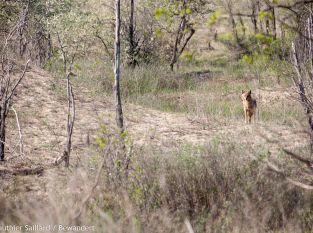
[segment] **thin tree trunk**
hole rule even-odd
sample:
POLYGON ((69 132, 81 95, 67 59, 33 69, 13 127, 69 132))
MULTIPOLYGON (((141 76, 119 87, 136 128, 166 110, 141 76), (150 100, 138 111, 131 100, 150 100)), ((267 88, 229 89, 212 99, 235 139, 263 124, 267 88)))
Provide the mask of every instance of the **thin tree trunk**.
POLYGON ((182 7, 185 11, 184 15, 181 17, 181 21, 179 27, 177 31, 174 45, 172 53, 172 55, 170 63, 170 68, 172 72, 174 70, 174 66, 177 61, 177 60, 179 56, 177 53, 178 53, 178 47, 180 43, 183 36, 184 31, 186 26, 186 14, 187 0, 184 0, 183 3, 183 7, 182 7))
MULTIPOLYGON (((2 106, 0 106, 0 161, 4 161, 5 155, 5 139, 6 141, 5 129, 6 111, 7 111, 6 108, 7 107, 5 102, 1 103, 2 106)), ((5 101, 4 99, 3 101, 5 101)), ((5 99, 5 96, 4 97, 5 99)))
POLYGON ((266 35, 269 36, 270 23, 268 18, 265 19, 266 27, 266 35))
POLYGON ((277 35, 276 22, 275 8, 273 6, 272 10, 272 14, 273 18, 272 22, 273 26, 272 31, 274 40, 278 39, 277 38, 277 35))
POLYGON ((129 57, 129 63, 128 61, 129 66, 133 67, 134 68, 136 66, 137 62, 135 58, 135 48, 134 31, 135 30, 134 27, 135 27, 134 24, 134 0, 130 0, 130 9, 129 26, 129 49, 128 53, 129 57))
POLYGON ((180 25, 176 34, 176 37, 172 53, 172 56, 170 64, 171 71, 175 70, 174 69, 174 65, 177 61, 177 58, 178 46, 182 37, 182 32, 185 26, 185 17, 184 15, 181 21, 180 25))
POLYGON ((299 60, 295 45, 292 42, 292 49, 293 55, 292 53, 294 63, 294 67, 296 71, 298 78, 298 80, 293 80, 296 87, 297 87, 299 96, 301 101, 302 106, 303 105, 306 115, 309 127, 310 139, 310 151, 312 156, 313 150, 313 115, 310 108, 308 104, 307 98, 307 94, 306 94, 304 85, 303 78, 301 74, 301 67, 299 64, 299 60))
POLYGON ((115 63, 114 68, 115 78, 114 91, 115 99, 116 117, 116 121, 119 132, 119 136, 121 137, 124 131, 123 118, 122 104, 121 100, 120 85, 120 0, 116 0, 116 15, 115 36, 115 63))
POLYGON ((233 7, 231 2, 227 2, 229 3, 227 4, 230 20, 230 22, 232 26, 233 35, 235 38, 236 42, 239 47, 241 47, 241 45, 237 29, 235 19, 233 13, 233 11, 232 7, 233 7))
POLYGON ((258 33, 257 18, 257 8, 256 4, 252 1, 252 15, 251 19, 253 24, 254 29, 254 33, 256 34, 258 33))
POLYGON ((239 17, 240 23, 242 28, 243 34, 244 39, 246 35, 246 30, 243 19, 241 18, 243 17, 239 17))
MULTIPOLYGON (((259 22, 259 27, 261 32, 263 33, 264 31, 263 24, 263 20, 260 19, 259 22)), ((257 5, 257 11, 260 12, 261 12, 261 5, 259 1, 258 1, 256 5, 257 5)))
POLYGON ((67 126, 67 144, 66 149, 64 155, 65 155, 64 159, 65 163, 65 167, 69 167, 70 163, 69 161, 71 152, 72 142, 72 137, 75 119, 75 104, 74 95, 72 87, 70 80, 70 71, 67 75, 67 87, 68 107, 67 126))

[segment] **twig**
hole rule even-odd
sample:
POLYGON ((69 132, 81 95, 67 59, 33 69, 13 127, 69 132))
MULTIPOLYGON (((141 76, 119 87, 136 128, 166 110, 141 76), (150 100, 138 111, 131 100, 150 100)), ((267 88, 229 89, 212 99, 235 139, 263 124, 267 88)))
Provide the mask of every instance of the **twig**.
POLYGON ((17 156, 18 156, 18 154, 15 150, 15 148, 8 146, 9 145, 5 142, 1 140, 0 139, 0 143, 4 144, 5 146, 9 148, 9 150, 17 156))
MULTIPOLYGON (((57 165, 63 161, 65 161, 65 167, 69 167, 69 159, 71 151, 72 141, 72 137, 75 119, 75 105, 73 89, 70 81, 70 77, 73 73, 72 74, 72 69, 76 54, 75 52, 71 59, 70 60, 64 49, 65 47, 63 44, 59 34, 57 32, 58 40, 63 59, 64 73, 66 74, 67 88, 68 112, 67 110, 67 141, 65 149, 62 156, 56 160, 55 164, 57 165), (68 65, 69 62, 69 67, 68 65)), ((75 51, 77 51, 79 45, 77 44, 75 51)))
POLYGON ((30 59, 29 59, 26 64, 24 68, 23 72, 21 76, 16 83, 12 89, 10 94, 9 95, 6 99, 6 102, 8 102, 11 98, 15 91, 17 87, 20 83, 24 77, 28 67, 28 65, 30 61, 30 59))
POLYGON ((194 231, 190 222, 188 219, 184 219, 186 220, 184 222, 188 231, 188 233, 194 233, 194 231))
POLYGON ((4 168, 0 168, 0 175, 6 175, 4 174, 15 175, 20 175, 24 176, 29 175, 40 175, 44 172, 44 168, 42 167, 38 167, 34 168, 26 168, 16 169, 4 168))
POLYGON ((309 169, 313 171, 313 162, 307 159, 305 159, 298 155, 293 152, 290 151, 286 149, 283 149, 284 152, 289 155, 293 158, 305 164, 306 164, 306 165, 309 169))
POLYGON ((270 170, 278 174, 287 181, 292 184, 298 187, 308 190, 313 190, 313 186, 311 185, 309 185, 296 181, 285 175, 284 171, 280 169, 275 165, 267 160, 266 161, 266 162, 270 170))
POLYGON ((23 139, 22 131, 20 126, 19 121, 18 115, 16 111, 13 106, 11 107, 15 114, 16 118, 17 125, 19 133, 19 139, 20 151, 20 155, 24 155, 23 139))
POLYGON ((73 218, 72 220, 73 222, 77 222, 78 219, 81 215, 89 200, 92 196, 93 195, 95 190, 99 183, 101 172, 103 167, 104 167, 106 160, 107 157, 110 152, 111 147, 112 143, 112 140, 110 140, 108 145, 104 153, 102 161, 98 169, 96 177, 93 185, 83 201, 82 202, 80 207, 77 213, 73 218))
POLYGON ((67 151, 64 151, 62 156, 59 157, 55 160, 54 165, 56 166, 62 163, 68 155, 67 156, 67 151))

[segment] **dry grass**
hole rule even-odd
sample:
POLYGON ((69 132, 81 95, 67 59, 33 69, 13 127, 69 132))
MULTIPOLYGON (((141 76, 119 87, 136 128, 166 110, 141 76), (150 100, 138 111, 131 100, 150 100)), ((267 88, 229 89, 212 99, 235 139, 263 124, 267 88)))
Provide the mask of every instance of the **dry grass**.
POLYGON ((78 222, 72 219, 85 196, 89 193, 102 154, 100 150, 93 158, 85 159, 73 170, 56 169, 50 174, 46 185, 45 198, 39 202, 36 196, 19 199, 26 196, 21 194, 3 201, 5 207, 1 210, 2 224, 39 224, 43 225, 54 224, 75 225, 79 224, 95 226, 96 232, 187 232, 183 220, 188 219, 196 232, 266 232, 270 231, 279 232, 310 232, 312 228, 311 194, 286 183, 276 175, 269 172, 262 161, 265 155, 261 153, 251 157, 250 151, 245 151, 236 144, 219 145, 218 139, 214 139, 206 146, 185 145, 165 151, 159 147, 148 145, 132 152, 132 161, 127 177, 119 166, 115 151, 106 158, 106 164, 98 186, 78 222))
MULTIPOLYGON (((181 74, 174 78, 166 68, 151 66, 125 71, 123 78, 124 113, 127 132, 127 151, 132 146, 131 163, 126 177, 122 166, 123 156, 113 147, 110 156, 104 158, 106 163, 98 186, 78 222, 71 221, 82 201, 90 191, 99 165, 102 160, 107 134, 114 134, 114 106, 109 95, 112 89, 112 74, 96 62, 76 65, 77 77, 73 80, 77 109, 77 119, 74 131, 72 166, 68 171, 61 167, 46 171, 43 176, 35 177, 6 176, 2 178, 0 201, 3 207, 0 213, 0 224, 40 224, 93 225, 98 232, 187 232, 185 218, 189 221, 196 232, 312 232, 312 193, 306 192, 287 183, 278 176, 268 171, 263 162, 266 157, 282 166, 294 170, 293 175, 299 180, 303 179, 295 169, 297 165, 282 153, 281 147, 307 154, 307 137, 299 125, 303 122, 302 110, 297 103, 289 97, 292 90, 286 86, 273 89, 265 81, 259 89, 254 76, 230 74, 214 63, 215 73, 198 77, 181 74), (244 125, 241 102, 239 97, 241 90, 250 88, 259 99, 260 119, 252 125, 244 125)), ((38 69, 30 73, 25 82, 16 103, 25 137, 26 158, 14 158, 14 153, 8 153, 8 166, 37 164, 45 165, 53 160, 62 150, 65 132, 65 97, 63 81, 38 69)), ((9 125, 9 143, 14 144, 17 136, 14 123, 9 125)))

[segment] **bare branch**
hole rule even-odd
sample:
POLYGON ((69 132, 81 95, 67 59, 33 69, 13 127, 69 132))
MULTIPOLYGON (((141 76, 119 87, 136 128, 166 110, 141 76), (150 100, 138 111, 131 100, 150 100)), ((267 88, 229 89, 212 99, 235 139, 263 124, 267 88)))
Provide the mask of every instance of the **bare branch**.
POLYGON ((308 190, 313 190, 313 186, 312 185, 308 185, 294 180, 291 178, 286 176, 283 170, 280 169, 275 165, 267 160, 266 162, 270 170, 278 174, 287 181, 292 184, 303 189, 308 190))
POLYGON ((104 153, 102 161, 98 169, 96 177, 93 185, 90 190, 86 196, 86 197, 82 202, 77 213, 73 218, 72 221, 75 222, 76 222, 81 215, 86 206, 88 202, 92 196, 99 183, 101 173, 104 166, 109 153, 110 153, 111 146, 112 144, 112 140, 109 139, 109 142, 104 153))
POLYGON ((5 174, 14 175, 26 176, 29 175, 40 175, 44 172, 44 168, 42 167, 36 167, 34 168, 26 168, 16 169, 4 168, 0 168, 0 175, 7 175, 5 174))
POLYGON ((24 77, 28 67, 29 62, 31 61, 29 60, 28 60, 24 68, 23 72, 21 76, 16 83, 12 89, 10 94, 9 95, 6 99, 6 103, 7 102, 10 100, 16 89, 24 77))
POLYGON ((289 155, 293 158, 305 164, 309 169, 313 171, 313 162, 307 159, 305 159, 298 155, 293 152, 290 151, 286 149, 283 149, 284 152, 289 155))
POLYGON ((23 137, 21 129, 19 122, 18 114, 17 113, 13 106, 11 107, 15 114, 16 118, 17 125, 19 133, 19 139, 20 151, 20 155, 24 155, 23 142, 23 137))

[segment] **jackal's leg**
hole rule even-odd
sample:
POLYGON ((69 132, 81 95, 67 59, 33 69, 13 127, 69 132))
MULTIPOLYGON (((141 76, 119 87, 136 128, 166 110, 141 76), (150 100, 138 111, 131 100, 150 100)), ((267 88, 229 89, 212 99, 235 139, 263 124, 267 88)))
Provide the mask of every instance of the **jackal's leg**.
POLYGON ((244 110, 245 116, 245 123, 247 123, 247 115, 248 113, 246 109, 244 110))
POLYGON ((248 113, 249 125, 251 123, 251 119, 252 119, 253 112, 249 111, 248 113))

